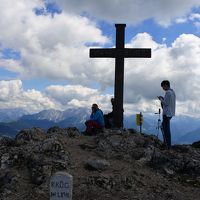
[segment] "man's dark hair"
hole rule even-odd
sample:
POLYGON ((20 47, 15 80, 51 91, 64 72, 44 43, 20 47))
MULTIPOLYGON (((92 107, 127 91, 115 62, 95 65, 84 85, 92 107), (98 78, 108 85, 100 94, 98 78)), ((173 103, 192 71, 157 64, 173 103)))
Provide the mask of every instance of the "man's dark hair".
POLYGON ((162 86, 167 85, 169 88, 170 86, 170 82, 167 80, 163 80, 161 83, 161 87, 164 87, 162 86))

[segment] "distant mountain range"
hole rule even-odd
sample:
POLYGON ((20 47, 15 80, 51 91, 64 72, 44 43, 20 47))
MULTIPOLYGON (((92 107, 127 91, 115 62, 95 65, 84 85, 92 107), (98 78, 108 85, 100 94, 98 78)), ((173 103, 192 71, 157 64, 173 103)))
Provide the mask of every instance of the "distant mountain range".
MULTIPOLYGON (((26 114, 22 115, 20 112, 16 112, 12 119, 11 115, 10 118, 10 122, 8 122, 8 118, 6 113, 2 114, 1 118, 0 127, 0 135, 8 135, 12 137, 16 135, 19 131, 25 128, 38 127, 40 127, 46 130, 51 127, 56 126, 63 127, 61 128, 68 127, 76 127, 80 130, 82 131, 83 130, 85 125, 84 124, 85 120, 89 118, 89 114, 87 110, 82 108, 77 108, 79 109, 69 109, 65 111, 54 110, 52 109, 48 110, 44 110, 38 113, 34 114, 26 114), (17 118, 17 113, 19 114, 17 118)), ((0 113, 4 113, 1 110, 0 111, 0 113)))
POLYGON ((18 120, 19 118, 29 113, 23 109, 19 109, 21 108, 17 109, 0 109, 0 122, 9 122, 18 120))
MULTIPOLYGON (((84 122, 88 119, 90 114, 88 109, 82 108, 77 108, 75 109, 70 109, 63 111, 56 110, 52 109, 48 110, 44 110, 38 113, 34 114, 28 114, 28 112, 22 109, 0 109, 0 135, 7 135, 13 137, 21 130, 25 128, 40 127, 46 130, 51 127, 58 126, 62 128, 67 127, 77 127, 81 131, 85 130, 85 126, 84 122)), ((200 140, 200 119, 198 119, 186 116, 177 116, 172 119, 171 125, 172 137, 172 143, 177 144, 193 143, 195 141, 200 140)), ((161 140, 162 138, 161 133, 156 129, 158 121, 158 115, 152 115, 144 114, 144 122, 142 128, 142 132, 149 134, 153 134, 158 135, 161 140)), ((130 116, 124 116, 124 128, 134 128, 139 130, 139 127, 136 126, 135 119, 135 115, 130 116)))

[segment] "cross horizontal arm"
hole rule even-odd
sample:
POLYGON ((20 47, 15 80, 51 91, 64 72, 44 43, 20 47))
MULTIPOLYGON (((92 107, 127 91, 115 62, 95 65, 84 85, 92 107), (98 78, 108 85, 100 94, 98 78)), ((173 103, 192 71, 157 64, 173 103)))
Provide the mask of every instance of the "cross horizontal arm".
POLYGON ((103 48, 101 49, 90 49, 90 57, 92 58, 96 57, 99 58, 97 57, 102 58, 115 58, 116 56, 115 50, 117 49, 113 48, 109 48, 111 49, 105 48, 107 49, 103 48))
POLYGON ((128 58, 151 58, 151 49, 149 48, 125 48, 122 53, 123 55, 123 57, 128 58))
POLYGON ((106 48, 102 49, 90 49, 90 57, 95 58, 93 57, 100 58, 115 58, 119 57, 124 58, 150 58, 151 56, 151 49, 149 48, 127 48, 121 49, 113 48, 107 49, 109 48, 106 48))

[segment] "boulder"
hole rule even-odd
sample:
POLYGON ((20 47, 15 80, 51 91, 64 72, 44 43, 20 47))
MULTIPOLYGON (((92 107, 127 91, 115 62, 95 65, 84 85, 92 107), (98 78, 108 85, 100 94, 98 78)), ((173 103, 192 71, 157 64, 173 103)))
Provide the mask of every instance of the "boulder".
POLYGON ((47 134, 51 134, 49 135, 56 134, 60 134, 65 135, 69 137, 73 137, 81 135, 80 134, 79 130, 75 127, 63 128, 61 128, 57 126, 53 127, 49 129, 48 128, 47 134))
POLYGON ((100 159, 89 159, 86 163, 86 168, 89 169, 104 171, 105 170, 110 166, 110 163, 108 161, 100 159))
POLYGON ((28 142, 41 141, 45 139, 46 138, 46 134, 44 130, 40 128, 34 128, 36 127, 29 129, 24 129, 22 130, 17 134, 15 139, 16 143, 21 144, 27 143, 28 142))
POLYGON ((200 141, 196 141, 198 142, 194 142, 192 145, 192 147, 196 148, 200 148, 200 141))

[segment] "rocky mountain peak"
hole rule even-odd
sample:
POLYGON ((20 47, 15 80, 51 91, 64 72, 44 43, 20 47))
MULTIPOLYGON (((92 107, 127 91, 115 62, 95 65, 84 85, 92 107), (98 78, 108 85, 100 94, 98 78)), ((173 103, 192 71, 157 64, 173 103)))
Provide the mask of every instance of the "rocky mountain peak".
POLYGON ((46 132, 42 129, 38 128, 26 129, 20 131, 14 139, 3 137, 0 140, 0 199, 4 200, 26 200, 30 199, 35 200, 45 200, 49 199, 49 184, 50 178, 55 172, 64 171, 72 175, 74 180, 73 187, 73 200, 94 200, 113 199, 157 200, 174 199, 178 200, 199 199, 200 193, 200 146, 198 142, 192 145, 177 145, 168 150, 165 147, 156 137, 138 133, 132 129, 127 130, 107 129, 95 136, 87 136, 83 135, 75 128, 66 128, 52 127, 46 132))

